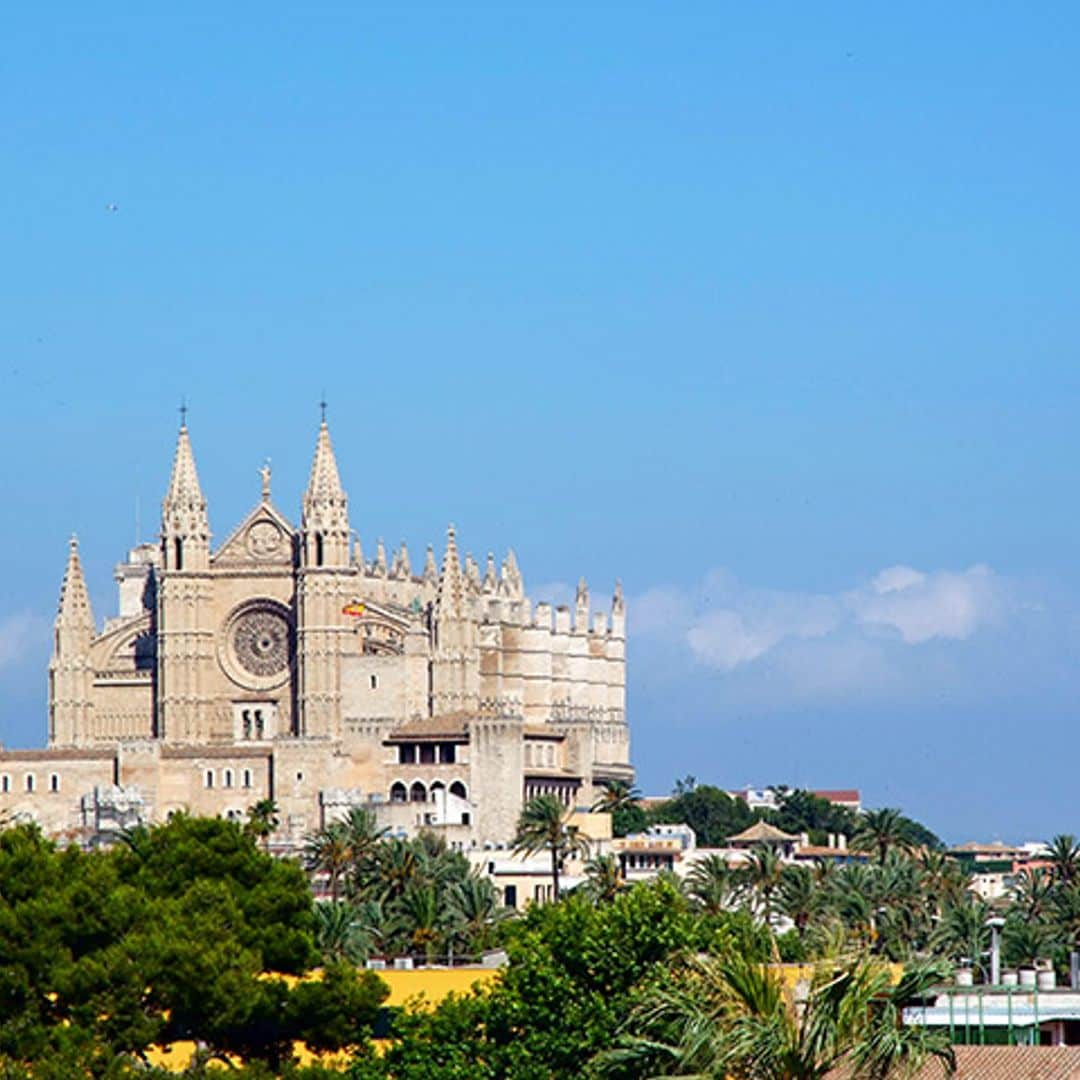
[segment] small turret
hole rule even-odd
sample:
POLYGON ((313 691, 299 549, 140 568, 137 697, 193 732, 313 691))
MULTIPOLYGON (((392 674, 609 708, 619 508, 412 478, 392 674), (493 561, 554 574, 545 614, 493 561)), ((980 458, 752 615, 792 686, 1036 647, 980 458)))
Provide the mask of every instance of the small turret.
POLYGON ((377 577, 384 578, 388 577, 388 571, 385 547, 382 537, 380 537, 377 542, 375 559, 372 568, 373 575, 377 577))
POLYGON ((575 615, 574 628, 577 633, 587 633, 589 629, 589 591, 585 578, 581 576, 577 588, 575 606, 575 615))
POLYGON ((465 559, 465 573, 466 579, 470 587, 474 591, 479 591, 480 585, 480 577, 478 565, 473 558, 471 553, 467 553, 465 559))
POLYGON ((86 722, 89 715, 92 674, 89 659, 90 649, 96 632, 87 588, 79 556, 77 540, 73 535, 70 542, 67 565, 61 589, 59 606, 55 626, 54 649, 49 668, 49 744, 67 745, 75 742, 86 729, 86 722))
POLYGON ((403 539, 396 557, 397 567, 396 577, 407 581, 412 577, 411 564, 406 543, 403 539))
POLYGON ((524 598, 524 587, 523 578, 518 566, 514 550, 510 548, 502 565, 502 575, 500 583, 500 593, 510 599, 519 600, 524 598))
POLYGON ((494 554, 489 551, 487 558, 485 572, 482 584, 483 592, 487 595, 495 595, 498 588, 498 582, 496 570, 494 554))
POLYGON ((621 581, 616 581, 612 603, 611 622, 611 633, 614 637, 625 638, 625 603, 621 581))
POLYGON ((438 582, 439 575, 433 547, 430 543, 427 547, 422 577, 425 583, 430 584, 434 584, 438 582))

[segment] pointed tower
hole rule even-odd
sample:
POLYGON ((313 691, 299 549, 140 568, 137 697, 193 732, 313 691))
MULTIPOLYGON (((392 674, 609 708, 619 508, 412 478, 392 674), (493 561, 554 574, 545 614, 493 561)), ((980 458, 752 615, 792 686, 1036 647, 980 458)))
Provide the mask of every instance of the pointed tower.
POLYGON ((157 596, 157 671, 154 734, 174 742, 199 743, 208 739, 211 709, 209 690, 214 664, 214 622, 212 580, 210 574, 210 532, 206 501, 201 490, 186 419, 182 419, 169 485, 162 504, 161 540, 162 548, 162 570, 157 596))
POLYGON ((357 575, 364 569, 350 564, 350 531, 346 493, 342 487, 325 417, 321 421, 308 485, 302 500, 300 563, 297 579, 297 735, 337 737, 341 729, 341 656, 346 651, 349 632, 342 609, 348 603, 357 575))
POLYGON ((76 538, 71 536, 67 565, 61 589, 59 607, 54 626, 54 648, 49 668, 49 707, 50 713, 49 744, 63 746, 74 745, 90 741, 90 697, 93 674, 90 662, 90 648, 96 632, 76 538))
POLYGON ((435 604, 435 653, 432 665, 432 709, 435 716, 476 709, 479 698, 479 657, 476 639, 476 628, 468 600, 468 586, 459 559, 454 526, 448 528, 446 549, 438 582, 435 604))
POLYGON ((388 571, 385 545, 383 539, 380 537, 377 542, 375 558, 372 567, 372 575, 381 578, 388 578, 388 571))
POLYGON ((162 519, 163 567, 165 571, 205 571, 209 565, 210 534, 206 502, 201 491, 186 420, 180 428, 169 486, 162 505, 162 519))
POLYGON ((301 522, 302 544, 302 560, 305 568, 340 568, 348 565, 350 531, 346 496, 341 484, 327 424, 324 418, 320 425, 309 482, 303 498, 301 522))
POLYGON ((490 551, 487 556, 484 578, 482 584, 483 592, 487 595, 495 595, 497 591, 498 583, 496 571, 494 554, 490 551))

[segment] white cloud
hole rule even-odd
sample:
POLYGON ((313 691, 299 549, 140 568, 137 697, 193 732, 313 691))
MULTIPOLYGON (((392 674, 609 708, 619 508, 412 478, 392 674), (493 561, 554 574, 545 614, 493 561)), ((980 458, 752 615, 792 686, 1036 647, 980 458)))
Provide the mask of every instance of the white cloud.
POLYGON ((46 619, 29 612, 18 612, 0 618, 0 670, 15 666, 24 658, 42 643, 47 633, 48 623, 46 619))
POLYGON ((857 620, 864 625, 895 631, 907 644, 919 644, 937 638, 960 640, 968 638, 983 626, 995 622, 1002 616, 1004 583, 983 564, 962 572, 939 571, 929 575, 900 565, 882 571, 864 588, 848 595, 847 602, 857 620))
POLYGON ((910 697, 918 685, 952 685, 957 677, 954 656, 941 650, 1003 620, 1010 610, 1010 583, 983 565, 963 571, 922 571, 902 565, 886 568, 856 588, 829 594, 745 587, 726 571, 712 571, 697 588, 657 587, 634 599, 630 607, 630 631, 647 665, 651 652, 662 677, 671 678, 670 666, 680 653, 693 665, 722 674, 731 693, 747 701, 823 699, 875 695, 910 697), (931 656, 926 651, 934 641, 940 646, 931 656))

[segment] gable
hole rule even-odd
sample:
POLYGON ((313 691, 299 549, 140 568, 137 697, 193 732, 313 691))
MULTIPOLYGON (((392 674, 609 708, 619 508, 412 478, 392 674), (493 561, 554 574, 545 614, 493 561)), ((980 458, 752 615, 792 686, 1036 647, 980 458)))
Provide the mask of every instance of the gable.
POLYGON ((294 542, 295 532, 290 522, 269 501, 263 501, 252 510, 211 557, 211 566, 233 566, 292 565, 294 561, 294 542))

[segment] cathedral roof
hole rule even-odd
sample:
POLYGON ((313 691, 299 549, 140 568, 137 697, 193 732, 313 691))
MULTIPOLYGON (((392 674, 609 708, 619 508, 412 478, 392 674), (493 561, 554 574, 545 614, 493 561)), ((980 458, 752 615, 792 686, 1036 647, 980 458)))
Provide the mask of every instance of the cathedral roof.
POLYGON ((406 740, 449 738, 460 739, 467 736, 469 713, 456 713, 440 717, 422 718, 409 721, 394 730, 385 741, 390 742, 406 740))

